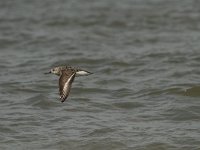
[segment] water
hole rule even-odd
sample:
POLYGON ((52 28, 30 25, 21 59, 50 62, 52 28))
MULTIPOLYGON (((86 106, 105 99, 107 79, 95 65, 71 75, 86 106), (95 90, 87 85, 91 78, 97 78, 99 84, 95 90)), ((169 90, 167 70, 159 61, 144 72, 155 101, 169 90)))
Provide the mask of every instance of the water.
POLYGON ((82 0, 33 1, 20 0, 16 1, 0 1, 0 64, 1 68, 0 77, 0 149, 27 149, 56 150, 60 149, 91 150, 179 150, 195 150, 200 149, 200 87, 199 83, 200 43, 199 0, 148 0, 104 0, 100 1, 90 0, 80 1, 82 0), (95 74, 89 76, 76 78, 67 101, 63 103, 59 102, 58 87, 58 77, 53 75, 44 75, 51 67, 64 64, 83 68, 95 74))

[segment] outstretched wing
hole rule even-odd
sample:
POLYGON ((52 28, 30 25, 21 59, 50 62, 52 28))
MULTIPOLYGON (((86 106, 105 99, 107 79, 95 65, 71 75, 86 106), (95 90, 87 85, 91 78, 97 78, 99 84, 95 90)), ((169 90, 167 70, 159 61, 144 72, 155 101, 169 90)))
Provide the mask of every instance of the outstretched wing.
POLYGON ((72 83, 75 77, 75 73, 76 74, 74 71, 70 70, 62 70, 62 75, 60 76, 59 83, 59 89, 61 102, 64 102, 68 96, 69 95, 72 83))

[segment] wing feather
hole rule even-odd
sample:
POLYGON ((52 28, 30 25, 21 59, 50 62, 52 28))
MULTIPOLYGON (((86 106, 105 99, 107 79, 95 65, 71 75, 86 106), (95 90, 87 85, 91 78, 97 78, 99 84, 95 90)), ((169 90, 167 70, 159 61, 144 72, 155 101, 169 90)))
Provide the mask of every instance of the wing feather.
POLYGON ((70 92, 71 87, 73 80, 74 82, 75 75, 76 73, 75 72, 71 70, 72 71, 67 70, 69 71, 63 70, 59 80, 59 89, 61 102, 64 102, 67 98, 70 92))

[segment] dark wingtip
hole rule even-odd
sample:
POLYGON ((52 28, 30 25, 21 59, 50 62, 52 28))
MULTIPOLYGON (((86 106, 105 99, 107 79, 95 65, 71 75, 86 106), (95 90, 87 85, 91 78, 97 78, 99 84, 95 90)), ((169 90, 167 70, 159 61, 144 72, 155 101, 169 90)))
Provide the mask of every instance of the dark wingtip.
POLYGON ((66 99, 67 98, 61 97, 60 98, 61 102, 63 103, 66 99))
POLYGON ((65 100, 66 99, 61 99, 62 104, 65 100))

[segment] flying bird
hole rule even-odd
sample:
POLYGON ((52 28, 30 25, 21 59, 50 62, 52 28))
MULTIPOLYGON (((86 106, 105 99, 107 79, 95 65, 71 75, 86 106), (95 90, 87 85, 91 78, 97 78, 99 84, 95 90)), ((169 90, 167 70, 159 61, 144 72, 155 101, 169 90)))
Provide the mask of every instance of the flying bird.
POLYGON ((61 102, 64 102, 67 98, 70 92, 71 87, 75 77, 78 76, 86 76, 92 74, 92 73, 85 70, 79 69, 81 68, 76 68, 68 66, 57 66, 59 67, 55 67, 51 69, 48 73, 44 73, 46 74, 50 74, 50 73, 60 76, 59 81, 59 90, 60 98, 61 102))

